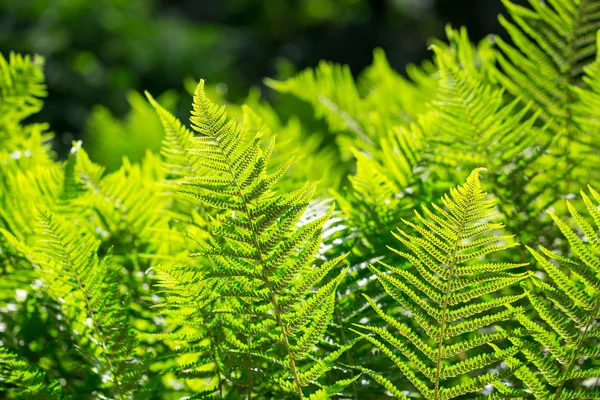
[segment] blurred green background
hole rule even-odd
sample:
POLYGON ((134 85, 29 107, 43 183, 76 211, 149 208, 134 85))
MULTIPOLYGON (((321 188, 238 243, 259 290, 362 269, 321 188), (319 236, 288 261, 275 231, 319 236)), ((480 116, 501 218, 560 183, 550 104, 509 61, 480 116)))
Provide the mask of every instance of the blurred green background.
MULTIPOLYGON (((298 70, 315 65, 322 59, 348 64, 355 75, 372 62, 372 50, 378 46, 384 49, 393 67, 402 73, 406 64, 428 59, 427 40, 432 37, 443 37, 444 25, 467 26, 472 40, 479 40, 489 33, 500 31, 496 15, 503 10, 500 0, 161 0, 0 0, 0 51, 5 54, 11 51, 42 54, 46 59, 46 76, 49 92, 45 108, 35 119, 49 122, 56 135, 54 146, 59 155, 64 154, 73 140, 82 138, 93 154, 110 154, 105 148, 115 145, 115 138, 126 136, 132 130, 141 133, 131 140, 152 143, 157 141, 153 117, 140 93, 147 90, 156 96, 162 93, 161 102, 186 120, 191 99, 184 89, 184 79, 193 82, 202 77, 213 86, 216 94, 231 102, 240 102, 252 87, 263 87, 262 96, 270 100, 275 94, 262 86, 263 77, 286 78, 298 70)), ((114 168, 110 160, 99 160, 114 168)), ((143 149, 143 145, 124 147, 143 149)), ((129 154, 134 160, 142 155, 129 154)))

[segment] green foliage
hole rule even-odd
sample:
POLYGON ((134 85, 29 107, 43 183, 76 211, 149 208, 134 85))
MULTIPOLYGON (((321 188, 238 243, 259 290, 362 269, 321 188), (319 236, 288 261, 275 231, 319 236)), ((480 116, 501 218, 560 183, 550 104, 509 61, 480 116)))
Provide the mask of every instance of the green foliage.
POLYGON ((0 388, 4 391, 10 391, 12 395, 27 399, 62 399, 62 393, 59 382, 55 381, 50 383, 46 383, 46 377, 44 372, 35 367, 30 365, 26 360, 20 359, 14 354, 0 346, 0 388))
POLYGON ((544 273, 532 275, 529 296, 532 305, 536 312, 535 317, 521 316, 519 320, 525 328, 531 330, 533 341, 520 343, 528 359, 539 371, 535 373, 525 370, 520 371, 523 375, 523 380, 531 389, 536 398, 544 399, 575 398, 597 398, 600 392, 589 384, 589 379, 597 379, 598 375, 597 363, 599 334, 597 324, 600 306, 600 266, 598 257, 600 253, 598 229, 600 229, 600 215, 598 209, 600 202, 600 196, 594 189, 589 188, 591 197, 585 193, 581 193, 589 218, 582 216, 571 203, 567 203, 572 219, 573 227, 553 214, 551 216, 569 244, 569 252, 552 251, 540 245, 539 251, 529 249, 544 273))
POLYGON ((373 64, 356 80, 346 67, 326 62, 287 81, 267 83, 312 105, 316 118, 299 113, 286 120, 282 110, 261 101, 254 91, 241 106, 221 107, 208 98, 203 79, 195 88, 190 128, 150 95, 132 97, 133 113, 123 122, 99 111, 92 123, 104 136, 89 149, 98 151, 101 141, 130 134, 120 165, 94 164, 81 142, 74 143, 67 160, 59 161, 49 149, 45 124, 28 124, 26 118, 40 110, 45 93, 41 59, 14 55, 0 59, 0 387, 8 398, 239 398, 466 399, 592 399, 599 398, 600 206, 597 141, 600 82, 596 35, 598 7, 593 1, 530 1, 531 9, 505 2, 514 23, 501 19, 514 43, 487 38, 474 46, 464 29, 446 29, 447 41, 432 41, 433 60, 407 69, 407 78, 393 71, 380 49, 375 51, 373 64), (589 187, 579 201, 574 189, 589 187))
MULTIPOLYGON (((360 334, 392 359, 399 369, 427 399, 455 398, 469 392, 478 391, 497 378, 487 374, 459 381, 460 376, 489 366, 517 353, 519 349, 514 346, 501 348, 495 342, 507 337, 505 332, 497 327, 488 333, 473 335, 471 334, 493 325, 500 325, 514 315, 524 311, 524 307, 512 305, 525 296, 519 293, 501 296, 503 289, 525 278, 525 273, 506 272, 524 266, 523 264, 491 262, 495 252, 505 251, 516 245, 511 237, 494 234, 503 224, 492 223, 494 208, 492 201, 486 199, 479 182, 478 170, 474 170, 468 178, 466 184, 452 190, 441 199, 444 209, 432 203, 432 209, 423 206, 423 214, 415 213, 422 226, 406 221, 404 223, 416 231, 417 237, 399 229, 395 235, 407 251, 391 249, 412 263, 410 269, 401 269, 380 263, 393 274, 385 273, 375 267, 370 267, 387 293, 397 301, 412 317, 413 323, 401 323, 388 314, 367 295, 367 300, 381 318, 399 333, 401 338, 385 329, 367 325, 358 325, 362 330, 380 335, 380 339, 360 334), (481 346, 489 347, 489 351, 473 353, 481 346), (404 358, 396 357, 389 347, 395 348, 404 358), (434 386, 429 388, 425 380, 431 381, 434 386), (454 378, 460 383, 450 386, 454 378)), ((384 377, 374 378, 392 388, 394 393, 402 392, 384 377)))

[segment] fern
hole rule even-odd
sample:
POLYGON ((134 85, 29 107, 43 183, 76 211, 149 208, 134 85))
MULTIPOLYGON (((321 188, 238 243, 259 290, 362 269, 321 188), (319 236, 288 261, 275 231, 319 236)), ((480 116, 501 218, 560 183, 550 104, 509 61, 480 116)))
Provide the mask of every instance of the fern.
POLYGON ((0 390, 10 398, 339 398, 598 399, 599 196, 591 187, 582 204, 560 201, 575 198, 574 188, 598 185, 599 62, 597 54, 600 7, 597 0, 530 0, 527 8, 505 1, 509 17, 499 17, 512 42, 490 36, 472 45, 465 29, 446 28, 445 40, 432 39, 433 59, 406 68, 406 78, 394 71, 381 50, 375 50, 373 64, 355 78, 346 66, 325 62, 283 82, 267 81, 267 85, 312 105, 316 119, 288 107, 283 96, 268 105, 254 89, 242 105, 230 104, 227 112, 208 99, 203 80, 195 87, 190 129, 172 114, 174 96, 130 95, 131 112, 122 120, 98 107, 89 125, 90 141, 75 143, 64 162, 51 152, 47 124, 26 122, 42 108, 45 91, 41 58, 15 55, 0 58, 0 359, 0 390), (418 204, 427 204, 449 191, 440 201, 409 215, 418 204), (532 246, 535 240, 541 247, 529 255, 517 242, 532 246), (453 186, 466 170, 473 170, 462 187, 453 186), (488 170, 489 180, 479 182, 482 169, 488 170), (570 212, 572 218, 565 222, 555 216, 570 212))
POLYGON ((524 353, 539 372, 535 374, 525 371, 523 379, 527 385, 537 384, 531 389, 536 398, 545 399, 580 398, 596 399, 600 392, 596 383, 583 381, 598 377, 598 356, 597 347, 600 336, 597 327, 597 321, 600 316, 599 272, 598 257, 600 250, 598 240, 600 195, 590 187, 591 197, 581 192, 589 217, 586 218, 578 212, 572 204, 568 202, 568 207, 577 230, 585 235, 581 238, 569 225, 553 214, 550 214, 570 246, 570 252, 565 254, 542 247, 538 251, 528 248, 545 274, 541 275, 532 275, 533 290, 529 292, 529 297, 536 314, 532 316, 520 316, 519 319, 526 329, 531 329, 534 341, 524 346, 524 353))
MULTIPOLYGON (((561 181, 572 172, 573 166, 559 156, 547 150, 554 144, 545 136, 549 126, 540 124, 538 120, 539 112, 531 113, 531 104, 523 104, 519 98, 506 103, 503 90, 488 83, 484 76, 485 72, 475 68, 466 61, 456 64, 454 52, 434 45, 440 76, 438 93, 431 105, 432 110, 419 121, 430 142, 433 164, 443 166, 441 178, 452 168, 485 166, 491 174, 489 185, 499 199, 500 209, 506 214, 509 231, 518 235, 519 240, 528 242, 540 233, 530 230, 529 226, 542 227, 549 222, 543 219, 532 224, 530 219, 537 219, 541 212, 555 202, 555 194, 561 181), (558 164, 560 173, 552 172, 558 164)), ((454 47, 459 52, 467 52, 471 47, 465 29, 459 32, 450 30, 447 36, 455 41, 454 47)), ((433 173, 440 174, 439 167, 433 173)))
POLYGON ((277 386, 270 389, 288 391, 303 397, 302 387, 315 380, 325 369, 320 363, 305 371, 300 370, 300 363, 306 360, 315 344, 321 339, 332 312, 335 289, 344 273, 311 294, 312 289, 340 260, 333 260, 315 268, 311 266, 320 242, 320 229, 332 212, 302 225, 297 225, 314 191, 314 185, 308 184, 297 191, 282 195, 276 194, 270 189, 285 172, 287 165, 270 174, 265 171, 274 143, 263 151, 260 146, 260 132, 244 145, 244 130, 234 120, 228 120, 224 110, 208 100, 203 90, 204 82, 200 81, 194 96, 194 109, 191 120, 193 129, 204 136, 195 139, 196 145, 192 153, 201 157, 199 164, 213 171, 212 175, 187 178, 184 182, 186 194, 206 205, 221 210, 212 226, 211 236, 202 243, 203 250, 198 254, 209 258, 212 265, 203 275, 219 282, 217 293, 220 299, 215 312, 221 312, 222 333, 227 343, 229 357, 238 357, 241 370, 235 388, 245 387, 250 398, 255 391, 270 387, 266 379, 272 379, 277 386))
POLYGON ((61 387, 58 381, 48 382, 45 373, 37 368, 31 366, 25 361, 3 347, 0 347, 0 391, 4 391, 9 393, 9 398, 30 399, 59 399, 63 398, 61 387))
POLYGON ((39 268, 39 276, 44 282, 51 296, 60 303, 69 324, 84 356, 98 375, 104 377, 114 395, 119 398, 124 398, 137 385, 140 373, 141 362, 134 360, 136 338, 130 327, 127 307, 122 304, 119 286, 114 273, 109 270, 108 257, 99 261, 97 254, 99 243, 74 225, 44 209, 40 209, 37 218, 35 245, 31 248, 21 244, 17 244, 39 268))
POLYGON ((33 58, 27 57, 14 53, 10 53, 8 61, 4 56, 0 56, 0 68, 1 72, 0 87, 0 112, 4 119, 9 118, 19 121, 30 115, 34 114, 40 111, 43 105, 41 98, 46 96, 46 90, 42 68, 44 63, 44 59, 38 55, 33 58))
POLYGON ((496 38, 497 43, 502 52, 498 54, 498 62, 502 69, 497 71, 496 76, 503 86, 515 96, 524 98, 528 101, 532 101, 536 110, 546 119, 556 119, 559 125, 572 123, 572 114, 567 106, 573 99, 570 87, 579 82, 584 66, 596 54, 595 35, 598 24, 598 11, 600 3, 594 0, 579 1, 575 0, 544 2, 537 0, 529 0, 531 9, 514 4, 508 0, 502 0, 515 23, 512 23, 500 15, 500 21, 509 34, 516 47, 511 46, 500 38, 496 38))
MULTIPOLYGON (((507 334, 501 330, 482 330, 495 324, 502 324, 516 313, 523 312, 523 306, 511 305, 523 298, 524 294, 512 294, 501 296, 502 290, 524 279, 526 274, 506 271, 520 267, 524 264, 500 263, 480 260, 495 253, 515 246, 510 237, 490 234, 503 226, 498 223, 488 222, 493 216, 493 202, 486 199, 479 182, 479 170, 474 170, 468 178, 466 184, 453 190, 442 199, 444 208, 435 205, 415 214, 423 225, 404 222, 418 233, 417 237, 399 229, 395 236, 405 247, 407 251, 393 250, 410 262, 411 268, 404 269, 382 264, 390 273, 384 272, 374 266, 372 270, 384 288, 412 318, 403 322, 390 315, 368 296, 367 300, 383 320, 401 336, 373 325, 358 325, 362 336, 390 358, 400 372, 405 375, 419 392, 427 399, 455 398, 466 393, 479 391, 496 378, 490 372, 475 376, 470 374, 486 368, 518 353, 518 347, 493 344, 507 338, 507 334), (456 356, 467 353, 469 358, 462 360, 456 356)), ((370 372, 375 379, 400 398, 405 398, 401 390, 386 378, 370 372)), ((506 375, 508 371, 499 371, 499 375, 506 375)))

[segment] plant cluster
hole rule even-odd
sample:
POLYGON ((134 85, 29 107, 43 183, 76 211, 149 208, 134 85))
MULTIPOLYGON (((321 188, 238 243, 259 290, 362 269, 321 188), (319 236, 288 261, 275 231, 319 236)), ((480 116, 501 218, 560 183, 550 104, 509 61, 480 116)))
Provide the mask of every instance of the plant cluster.
POLYGON ((529 8, 503 0, 512 20, 500 18, 512 42, 492 36, 473 46, 464 30, 447 29, 447 40, 433 42, 434 60, 407 69, 408 79, 391 70, 382 51, 376 51, 373 64, 356 81, 346 67, 325 62, 286 81, 267 80, 268 86, 309 103, 325 129, 308 133, 302 117, 281 121, 276 108, 251 95, 243 106, 220 107, 209 98, 202 79, 195 89, 189 129, 149 94, 145 94, 165 130, 159 154, 148 150, 141 164, 124 160, 120 169, 110 173, 90 160, 80 143, 74 143, 67 160, 58 162, 49 147, 48 125, 26 121, 41 108, 45 90, 41 58, 13 54, 0 58, 0 386, 8 398, 225 399, 303 398, 308 399, 600 399, 600 193, 598 133, 600 116, 600 60, 597 55, 600 0, 529 0, 529 8))

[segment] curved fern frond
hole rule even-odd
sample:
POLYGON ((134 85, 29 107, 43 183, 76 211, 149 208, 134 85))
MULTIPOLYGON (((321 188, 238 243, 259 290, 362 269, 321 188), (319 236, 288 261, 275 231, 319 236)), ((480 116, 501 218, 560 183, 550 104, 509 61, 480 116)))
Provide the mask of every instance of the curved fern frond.
MULTIPOLYGON (((392 250, 410 262, 411 268, 402 269, 382 264, 389 272, 372 267, 373 272, 386 291, 411 318, 404 321, 394 318, 373 299, 366 297, 377 314, 399 335, 387 330, 367 325, 358 325, 362 336, 390 358, 397 368, 426 399, 449 399, 471 392, 478 392, 496 378, 490 368, 519 352, 516 346, 506 346, 508 335, 494 326, 503 324, 515 314, 525 311, 518 301, 525 295, 500 296, 502 291, 525 278, 526 274, 514 272, 500 272, 519 268, 525 264, 500 264, 492 261, 496 253, 518 246, 510 237, 496 234, 503 224, 490 221, 495 217, 493 200, 486 199, 479 180, 479 168, 470 174, 465 185, 453 189, 442 198, 443 208, 432 203, 432 209, 424 206, 423 213, 415 212, 422 225, 404 221, 416 234, 400 229, 394 235, 407 250, 392 250), (457 355, 466 354, 466 359, 457 355), (487 336, 479 337, 485 331, 487 336)), ((389 378, 378 378, 387 387, 393 385, 389 378)), ((510 369, 496 372, 500 376, 511 373, 510 369)), ((402 392, 397 386, 394 392, 402 392)))

